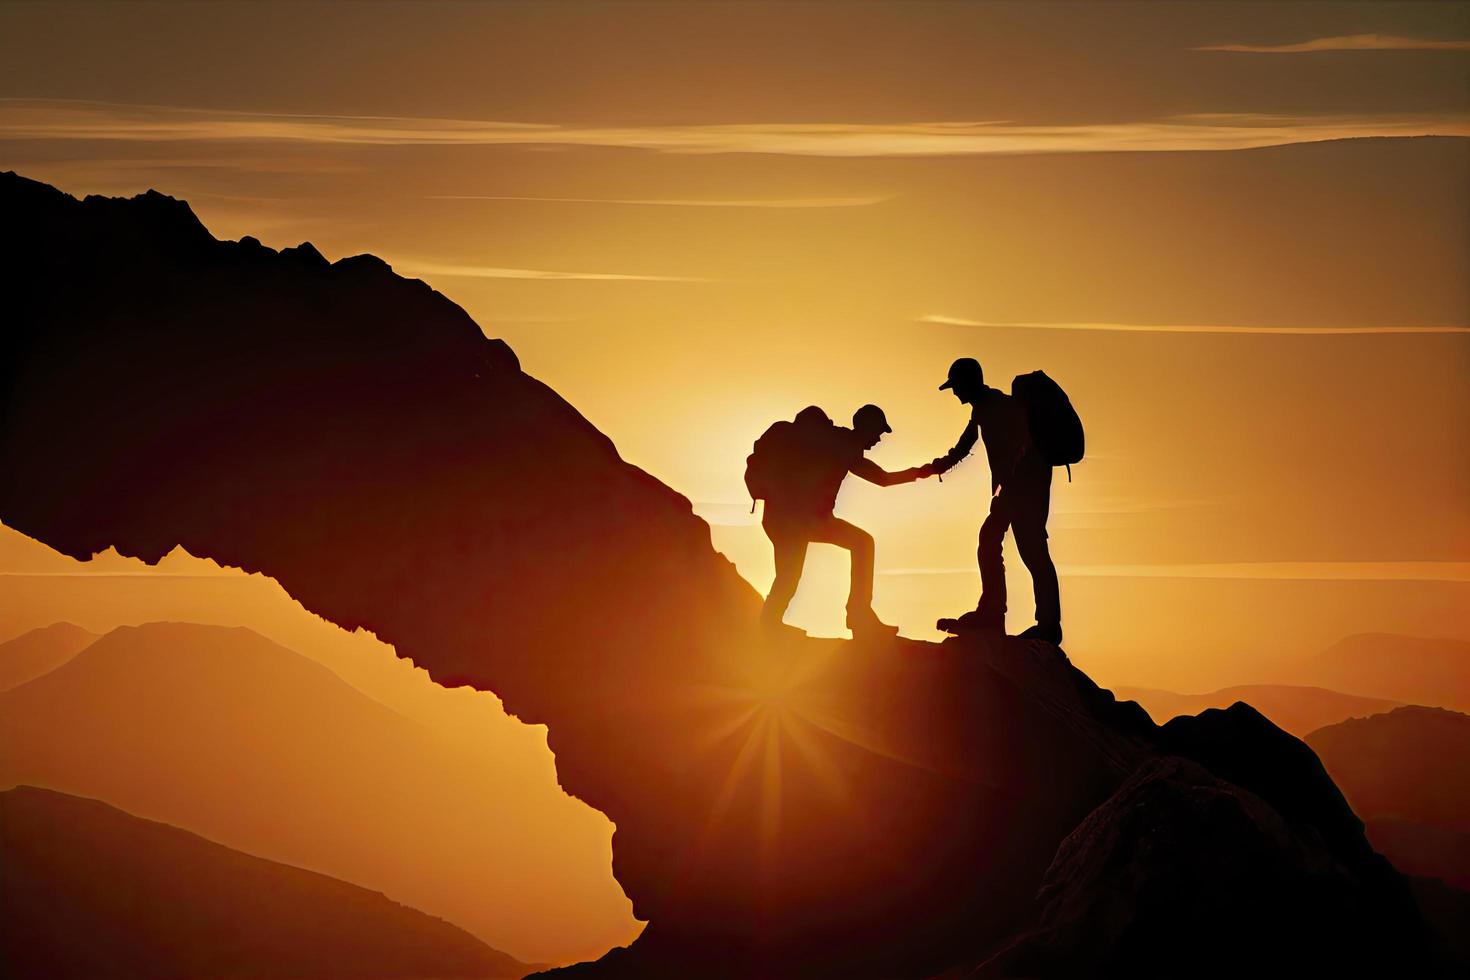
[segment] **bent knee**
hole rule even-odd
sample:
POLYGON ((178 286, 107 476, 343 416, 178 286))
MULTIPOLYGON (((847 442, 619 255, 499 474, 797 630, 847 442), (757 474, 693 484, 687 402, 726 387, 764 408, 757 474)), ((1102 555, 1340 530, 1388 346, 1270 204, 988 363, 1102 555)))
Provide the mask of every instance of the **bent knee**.
POLYGON ((854 527, 851 531, 846 534, 841 544, 849 550, 855 553, 872 554, 875 549, 875 540, 871 534, 859 528, 854 527))

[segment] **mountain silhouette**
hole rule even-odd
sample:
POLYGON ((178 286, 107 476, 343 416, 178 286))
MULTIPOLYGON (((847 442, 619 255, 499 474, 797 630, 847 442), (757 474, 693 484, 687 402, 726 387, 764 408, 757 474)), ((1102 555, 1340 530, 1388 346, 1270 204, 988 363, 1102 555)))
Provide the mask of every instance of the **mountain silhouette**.
POLYGON ((1355 810, 1366 821, 1369 838, 1377 848, 1407 873, 1441 878, 1458 887, 1470 889, 1470 767, 1470 716, 1439 708, 1408 706, 1383 714, 1343 722, 1315 731, 1306 737, 1355 810))
POLYGON ((1297 667, 1292 677, 1306 683, 1322 684, 1337 690, 1413 704, 1448 708, 1459 712, 1470 712, 1470 642, 1451 639, 1437 639, 1373 633, 1347 637, 1297 667))
POLYGON ((569 977, 919 977, 981 969, 1038 976, 1177 976, 1160 954, 1173 950, 1195 975, 1230 976, 1268 964, 1282 973, 1434 974, 1441 956, 1403 878, 1368 845, 1360 824, 1309 748, 1243 704, 1155 726, 1142 709, 1098 688, 1053 645, 1010 638, 764 643, 756 627, 759 599, 715 550, 687 500, 621 459, 610 441, 444 297, 367 256, 329 263, 308 245, 277 252, 252 241, 216 242, 182 203, 160 195, 81 201, 15 175, 0 179, 14 316, 0 336, 0 521, 82 559, 106 546, 154 562, 174 548, 275 578, 306 607, 345 627, 367 627, 442 682, 494 690, 522 720, 547 724, 561 784, 615 821, 614 872, 648 927, 633 945, 560 973, 569 977), (1134 799, 1168 801, 1170 846, 1154 850, 1134 799), (1293 909, 1289 923, 1259 931, 1262 907, 1293 909), (1178 868, 1172 856, 1199 851, 1210 856, 1178 868))
POLYGON ((360 693, 326 668, 247 629, 170 623, 116 629, 46 676, 0 695, 0 785, 35 784, 105 801, 136 814, 200 833, 224 845, 368 887, 461 925, 499 949, 559 952, 560 961, 627 936, 615 883, 593 874, 547 880, 547 867, 567 865, 554 850, 573 851, 591 869, 607 856, 596 826, 566 826, 560 840, 532 827, 502 802, 504 795, 558 794, 546 775, 526 776, 467 745, 434 733, 360 693))
POLYGON ((31 630, 0 645, 0 692, 4 692, 45 674, 65 663, 98 638, 96 634, 69 623, 57 623, 31 630))
POLYGON ((1180 715, 1193 715, 1209 708, 1225 708, 1239 700, 1248 703, 1284 730, 1300 737, 1325 726, 1353 717, 1362 717, 1390 710, 1398 706, 1398 702, 1347 694, 1318 687, 1267 684, 1230 686, 1207 694, 1185 694, 1149 688, 1121 687, 1113 688, 1117 698, 1138 701, 1160 724, 1180 715))
POLYGON ((12 980, 112 977, 165 978, 471 978, 516 978, 531 969, 448 923, 386 899, 383 895, 319 874, 244 854, 174 827, 140 818, 100 802, 24 785, 0 793, 0 837, 6 865, 0 880, 0 955, 12 980))

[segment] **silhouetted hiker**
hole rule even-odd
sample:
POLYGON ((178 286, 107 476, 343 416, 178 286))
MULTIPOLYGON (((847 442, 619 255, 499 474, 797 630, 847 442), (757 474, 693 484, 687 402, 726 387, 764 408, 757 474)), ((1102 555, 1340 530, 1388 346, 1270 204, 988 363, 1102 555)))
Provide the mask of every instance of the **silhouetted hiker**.
POLYGON ((1049 553, 1046 528, 1053 466, 1081 461, 1084 441, 1081 422, 1061 388, 1041 371, 1016 377, 1010 395, 984 384, 982 367, 974 358, 962 358, 953 362, 941 390, 950 390, 959 401, 972 407, 970 421, 953 450, 930 464, 941 475, 967 456, 978 439, 983 439, 991 475, 991 506, 979 532, 978 557, 983 592, 976 609, 955 619, 940 619, 938 628, 947 632, 1004 630, 1007 600, 1002 545, 1007 528, 1012 529, 1021 558, 1033 578, 1037 622, 1020 635, 1060 644, 1062 638, 1059 591, 1056 570, 1049 553))
POLYGON ((857 635, 896 635, 897 629, 880 621, 872 609, 874 540, 867 532, 833 515, 836 496, 843 480, 849 472, 881 487, 910 482, 933 473, 927 465, 891 474, 864 457, 865 452, 877 444, 884 434, 892 431, 881 408, 867 404, 854 413, 852 430, 836 426, 819 407, 804 408, 792 422, 777 421, 758 439, 747 463, 745 481, 753 499, 767 501, 761 522, 775 549, 775 579, 762 611, 762 626, 775 633, 787 628, 781 621, 799 584, 809 543, 830 543, 851 552, 851 577, 845 624, 857 635))

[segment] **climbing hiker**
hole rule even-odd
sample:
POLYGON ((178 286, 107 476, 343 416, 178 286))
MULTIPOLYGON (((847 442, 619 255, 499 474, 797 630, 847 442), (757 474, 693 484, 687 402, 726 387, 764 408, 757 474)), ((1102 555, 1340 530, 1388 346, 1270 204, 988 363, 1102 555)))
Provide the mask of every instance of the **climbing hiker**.
POLYGON ((799 583, 809 543, 829 543, 851 552, 851 577, 845 622, 855 637, 896 635, 897 628, 883 623, 872 609, 874 542, 870 534, 832 514, 838 489, 849 472, 881 487, 910 482, 932 474, 928 465, 890 474, 863 455, 892 430, 881 408, 867 404, 854 413, 852 429, 837 427, 819 407, 804 408, 793 421, 777 421, 758 439, 747 463, 745 479, 753 500, 766 501, 761 523, 774 547, 776 576, 762 611, 762 625, 768 632, 796 631, 781 622, 799 583))
POLYGON ((1033 580, 1037 622, 1020 635, 1060 644, 1062 637, 1059 589, 1056 571, 1049 553, 1047 527, 1053 466, 1074 464, 1082 459, 1084 442, 1082 424, 1064 391, 1040 370, 1015 378, 1009 395, 985 384, 981 365, 974 358, 955 359, 940 390, 948 390, 972 411, 969 421, 956 446, 930 464, 936 473, 945 473, 968 455, 978 439, 983 439, 991 477, 990 510, 980 529, 977 553, 983 591, 975 609, 953 619, 941 619, 936 626, 944 632, 1004 631, 1007 598, 1002 546, 1007 529, 1012 530, 1020 556, 1033 580))

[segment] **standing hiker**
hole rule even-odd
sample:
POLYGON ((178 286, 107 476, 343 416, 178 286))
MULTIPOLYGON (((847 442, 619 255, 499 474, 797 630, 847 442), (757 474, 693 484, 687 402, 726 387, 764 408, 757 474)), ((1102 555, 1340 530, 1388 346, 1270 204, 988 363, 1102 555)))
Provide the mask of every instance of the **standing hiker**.
POLYGON ((832 543, 851 553, 851 578, 845 623, 855 636, 895 636, 897 629, 880 621, 872 608, 874 544, 871 534, 832 514, 838 489, 849 472, 881 487, 911 482, 934 472, 928 465, 890 474, 863 455, 891 430, 882 409, 867 404, 854 413, 852 429, 835 426, 822 410, 814 406, 802 410, 792 422, 777 421, 758 439, 748 460, 745 479, 753 499, 766 500, 762 524, 774 547, 776 576, 762 611, 762 624, 770 633, 790 629, 781 622, 800 580, 809 543, 832 543))
POLYGON ((991 505, 979 533, 978 556, 983 591, 976 608, 954 619, 940 619, 937 627, 945 632, 1005 631, 1006 585, 1001 546, 1007 529, 1012 530, 1021 559, 1031 575, 1035 593, 1036 623, 1020 635, 1060 644, 1062 637, 1058 579, 1048 548, 1047 523, 1053 466, 1079 462, 1083 453, 1083 425, 1062 389, 1041 371, 1016 377, 1010 395, 984 384, 982 367, 973 357, 954 360, 941 390, 950 390, 961 403, 971 406, 971 418, 955 447, 930 465, 940 475, 965 458, 979 439, 983 439, 991 476, 991 505))

